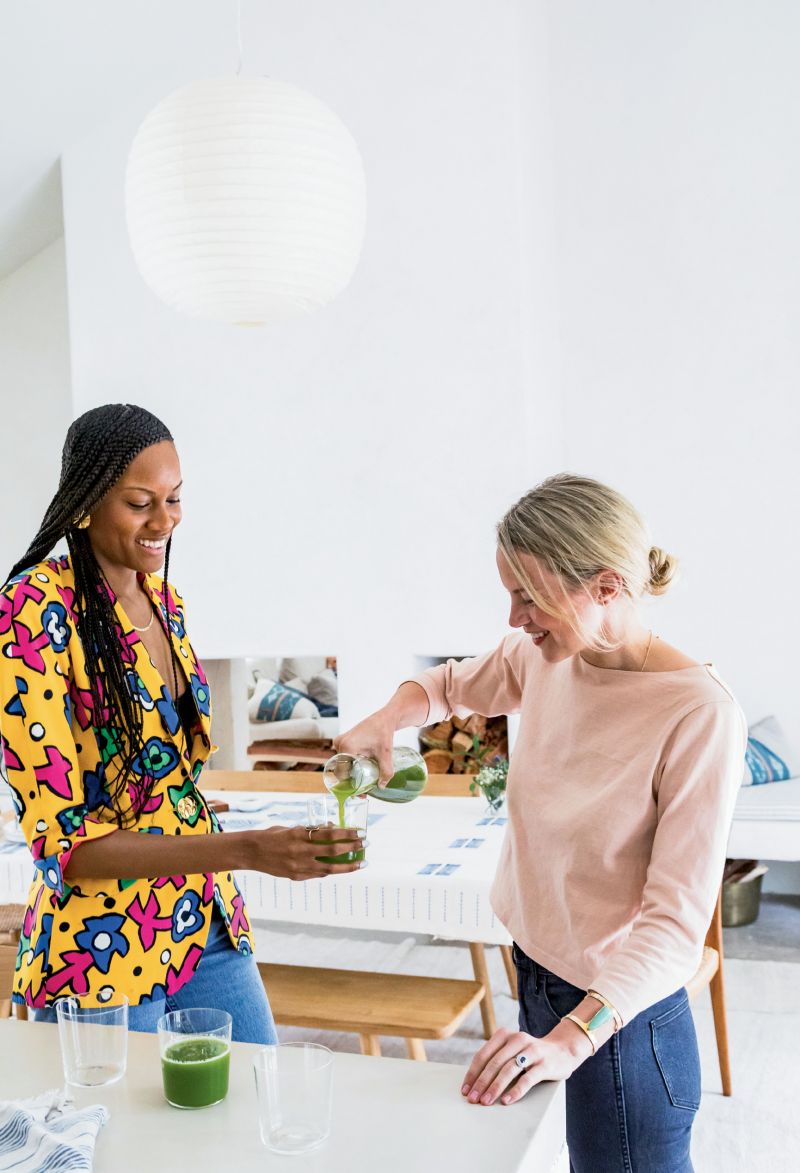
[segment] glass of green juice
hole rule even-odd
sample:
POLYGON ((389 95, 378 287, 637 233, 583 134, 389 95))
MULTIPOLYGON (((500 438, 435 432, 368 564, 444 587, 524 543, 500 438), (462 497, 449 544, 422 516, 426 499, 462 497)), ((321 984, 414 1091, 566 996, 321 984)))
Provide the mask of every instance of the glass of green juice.
POLYGON ((333 844, 329 853, 318 855, 316 858, 325 863, 344 863, 361 862, 365 861, 366 837, 369 815, 369 799, 363 795, 355 796, 350 792, 334 792, 314 796, 308 800, 308 826, 320 828, 314 833, 314 842, 324 848, 326 842, 324 834, 326 828, 348 828, 358 830, 364 846, 356 851, 336 851, 333 844))
POLYGON ((171 1106, 186 1109, 202 1108, 221 1102, 228 1093, 232 1020, 230 1013, 212 1008, 191 1008, 168 1013, 158 1020, 157 1027, 160 1049, 164 1094, 171 1106))

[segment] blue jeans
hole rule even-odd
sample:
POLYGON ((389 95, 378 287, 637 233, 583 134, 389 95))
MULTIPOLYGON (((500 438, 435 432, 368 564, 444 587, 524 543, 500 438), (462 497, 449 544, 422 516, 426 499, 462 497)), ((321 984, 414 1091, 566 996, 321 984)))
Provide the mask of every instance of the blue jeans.
MULTIPOLYGON (((700 1064, 694 1025, 685 989, 681 989, 636 1016, 573 1073, 566 1083, 567 1140, 572 1173, 694 1173, 690 1155, 691 1130, 700 1101, 700 1064)), ((549 1033, 564 1015, 573 1011, 586 994, 531 960, 515 943, 513 953, 518 975, 521 1030, 539 1038, 549 1033)))
MULTIPOLYGON (((234 1041, 269 1045, 277 1043, 275 1025, 255 958, 251 955, 240 954, 233 948, 221 916, 215 905, 208 937, 198 969, 189 982, 175 994, 162 999, 129 1007, 129 1030, 155 1033, 158 1019, 167 1012, 194 1007, 210 1007, 228 1011, 233 1018, 232 1035, 234 1041)), ((55 1008, 51 1006, 34 1011, 33 1017, 37 1021, 56 1022, 55 1008)))

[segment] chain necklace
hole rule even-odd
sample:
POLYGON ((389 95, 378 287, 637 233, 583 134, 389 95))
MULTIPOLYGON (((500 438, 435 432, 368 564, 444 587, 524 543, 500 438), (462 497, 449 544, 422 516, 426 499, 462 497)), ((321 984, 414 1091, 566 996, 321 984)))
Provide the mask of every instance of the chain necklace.
POLYGON ((649 638, 645 655, 642 665, 641 664, 640 672, 644 672, 651 648, 652 643, 653 639, 653 632, 651 628, 649 635, 649 638))
POLYGON ((155 610, 151 610, 151 614, 150 619, 144 627, 137 627, 129 617, 129 622, 132 629, 138 633, 146 633, 151 627, 155 618, 155 610))

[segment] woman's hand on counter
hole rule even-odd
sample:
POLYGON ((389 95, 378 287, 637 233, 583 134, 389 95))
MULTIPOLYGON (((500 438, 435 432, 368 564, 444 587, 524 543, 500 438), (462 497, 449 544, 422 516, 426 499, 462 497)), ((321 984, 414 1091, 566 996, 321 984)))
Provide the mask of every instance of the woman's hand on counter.
POLYGON ((591 1053, 591 1043, 577 1028, 568 1023, 568 1031, 561 1022, 551 1033, 540 1039, 523 1032, 498 1029, 475 1055, 464 1079, 461 1092, 469 1102, 488 1106, 495 1103, 510 1104, 520 1099, 538 1082, 562 1080, 569 1077, 591 1053), (520 1068, 515 1061, 519 1054, 526 1056, 525 1068, 520 1068))

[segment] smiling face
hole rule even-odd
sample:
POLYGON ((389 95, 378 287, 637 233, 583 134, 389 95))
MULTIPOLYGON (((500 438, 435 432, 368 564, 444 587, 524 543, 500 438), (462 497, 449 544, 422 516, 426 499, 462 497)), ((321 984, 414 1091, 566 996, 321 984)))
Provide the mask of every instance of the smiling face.
POLYGON ((510 626, 525 631, 548 662, 557 662, 578 654, 591 645, 591 640, 599 634, 603 622, 606 588, 600 581, 587 583, 588 590, 581 588, 570 590, 560 578, 548 570, 532 555, 518 552, 516 557, 540 600, 552 606, 560 614, 552 615, 532 598, 525 583, 520 580, 503 551, 497 548, 497 565, 501 580, 509 594, 511 602, 509 621, 510 626))
POLYGON ((130 570, 149 574, 159 570, 164 562, 167 541, 181 519, 180 493, 182 478, 177 452, 172 441, 162 441, 147 448, 134 458, 100 503, 92 509, 88 534, 96 557, 105 570, 130 570))

